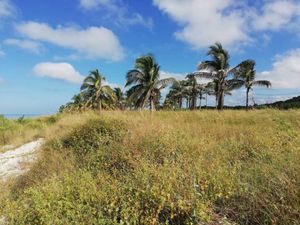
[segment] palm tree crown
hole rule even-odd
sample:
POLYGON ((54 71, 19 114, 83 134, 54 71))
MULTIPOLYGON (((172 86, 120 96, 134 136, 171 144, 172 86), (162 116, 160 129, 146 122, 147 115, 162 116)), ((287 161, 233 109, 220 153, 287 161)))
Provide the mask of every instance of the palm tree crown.
POLYGON ((201 101, 203 97, 203 94, 205 90, 205 87, 206 85, 198 83, 197 76, 194 74, 190 74, 186 76, 186 84, 184 90, 190 94, 188 95, 192 98, 191 99, 190 109, 193 110, 197 107, 197 100, 199 96, 200 102, 200 109, 201 107, 201 101))
POLYGON ((160 94, 160 90, 164 88, 168 85, 175 81, 173 78, 160 79, 160 67, 152 55, 146 55, 136 59, 136 60, 134 69, 129 71, 126 76, 126 87, 131 86, 131 87, 128 91, 128 96, 130 100, 134 102, 137 108, 144 108, 148 102, 150 104, 150 110, 153 111, 155 110, 155 102, 160 94))
POLYGON ((174 103, 172 104, 176 107, 174 108, 182 108, 183 100, 186 96, 185 88, 186 82, 185 80, 180 80, 182 81, 177 81, 173 83, 173 84, 170 88, 170 90, 167 96, 166 97, 167 103, 174 103))
POLYGON ((241 87, 243 83, 238 79, 234 77, 236 76, 231 77, 229 76, 235 74, 237 70, 243 63, 243 62, 235 67, 230 69, 229 61, 230 57, 228 51, 224 49, 220 43, 216 43, 215 45, 209 47, 208 55, 211 56, 211 60, 202 62, 198 66, 198 71, 194 73, 196 76, 213 79, 214 83, 218 85, 215 89, 217 91, 216 95, 217 101, 217 108, 221 110, 224 105, 224 96, 226 91, 241 87))
POLYGON ((124 109, 125 103, 125 95, 121 88, 119 87, 115 87, 113 91, 114 91, 116 98, 117 103, 116 101, 116 103, 118 108, 122 110, 124 109))
POLYGON ((86 96, 87 99, 86 106, 91 107, 99 106, 98 107, 101 112, 102 107, 103 108, 109 108, 109 105, 116 100, 116 97, 114 92, 109 85, 105 85, 105 77, 100 73, 98 69, 91 71, 89 75, 85 78, 81 87, 82 95, 86 96))
POLYGON ((251 60, 245 60, 237 70, 235 76, 240 79, 241 79, 246 89, 246 109, 248 109, 249 105, 249 93, 251 89, 255 86, 267 87, 267 88, 271 87, 271 82, 266 80, 256 80, 255 61, 251 60))

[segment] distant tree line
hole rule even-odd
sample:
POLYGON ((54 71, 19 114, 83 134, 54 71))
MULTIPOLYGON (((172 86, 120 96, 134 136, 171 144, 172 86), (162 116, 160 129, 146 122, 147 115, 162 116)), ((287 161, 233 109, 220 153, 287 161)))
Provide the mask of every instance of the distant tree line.
POLYGON ((294 97, 290 99, 283 101, 279 101, 269 104, 265 104, 257 106, 255 107, 258 108, 270 108, 287 109, 296 109, 300 108, 300 96, 296 97, 294 97))
POLYGON ((152 111, 162 108, 167 109, 181 109, 183 108, 193 110, 203 108, 203 101, 205 101, 206 108, 208 96, 215 96, 216 108, 220 110, 224 109, 224 99, 226 95, 232 95, 232 91, 244 87, 246 90, 246 104, 245 108, 249 109, 249 94, 254 86, 270 87, 271 83, 266 80, 256 80, 255 61, 251 60, 246 60, 233 67, 229 65, 230 56, 220 43, 217 43, 209 47, 208 55, 210 59, 199 64, 196 71, 187 75, 184 80, 177 80, 173 77, 161 79, 160 74, 160 66, 152 55, 145 55, 136 59, 134 68, 126 73, 125 93, 121 88, 112 88, 106 83, 105 78, 97 69, 90 72, 83 82, 79 93, 72 98, 72 101, 60 107, 60 112, 67 111, 75 111, 87 109, 103 110, 111 110, 115 109, 124 110, 128 110, 149 108, 152 111), (161 104, 161 91, 168 86, 170 87, 162 106, 161 104), (210 82, 205 83, 198 82, 204 78, 210 82), (196 104, 199 99, 199 105, 196 104))

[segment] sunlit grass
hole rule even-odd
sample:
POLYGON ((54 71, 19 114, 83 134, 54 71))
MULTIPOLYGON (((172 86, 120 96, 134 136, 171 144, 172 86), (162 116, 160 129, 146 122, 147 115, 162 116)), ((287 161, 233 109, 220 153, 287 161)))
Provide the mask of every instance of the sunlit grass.
POLYGON ((299 224, 300 140, 300 110, 284 111, 270 110, 248 111, 204 111, 188 111, 174 112, 163 111, 152 114, 148 112, 104 112, 100 113, 90 112, 61 115, 53 125, 47 127, 43 132, 47 142, 39 154, 39 159, 32 167, 31 171, 19 178, 6 183, 0 199, 3 203, 2 212, 11 224, 216 224, 299 224))
POLYGON ((45 129, 57 121, 58 117, 56 116, 49 116, 37 118, 27 118, 11 119, 7 119, 0 115, 0 152, 6 150, 1 148, 5 146, 12 146, 16 147, 29 141, 33 140, 46 135, 43 133, 45 129))

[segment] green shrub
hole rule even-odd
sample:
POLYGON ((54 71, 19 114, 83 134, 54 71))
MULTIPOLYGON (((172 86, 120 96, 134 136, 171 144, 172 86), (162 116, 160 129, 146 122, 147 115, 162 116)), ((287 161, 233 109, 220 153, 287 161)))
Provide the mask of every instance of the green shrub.
POLYGON ((298 225, 300 220, 299 176, 300 170, 299 157, 300 159, 299 111, 289 111, 283 112, 267 110, 248 112, 231 111, 221 112, 159 112, 154 115, 134 113, 96 116, 81 123, 65 135, 55 135, 44 147, 42 157, 47 163, 36 163, 30 173, 23 176, 23 180, 33 180, 37 177, 46 177, 38 182, 29 183, 26 187, 7 196, 1 213, 8 219, 9 224, 118 224, 155 225, 216 224, 231 225, 235 224, 298 225))
POLYGON ((108 225, 113 223, 102 215, 103 209, 106 206, 100 201, 106 197, 101 195, 101 190, 98 190, 95 180, 87 172, 79 172, 65 177, 63 181, 53 180, 47 184, 26 190, 21 198, 17 201, 12 203, 8 203, 5 210, 6 219, 9 224, 25 225, 32 224, 38 225, 51 224, 63 225, 68 224, 99 224, 108 225))
POLYGON ((114 142, 121 142, 124 135, 125 129, 123 123, 119 121, 111 121, 101 120, 95 119, 97 120, 90 120, 84 125, 76 129, 67 138, 63 139, 63 147, 67 149, 71 149, 78 158, 84 157, 88 154, 98 150, 98 149, 111 144, 114 142))

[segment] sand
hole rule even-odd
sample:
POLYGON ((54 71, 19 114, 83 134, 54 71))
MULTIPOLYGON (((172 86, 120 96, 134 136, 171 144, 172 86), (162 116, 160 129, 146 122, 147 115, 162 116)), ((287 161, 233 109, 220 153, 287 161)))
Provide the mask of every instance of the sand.
POLYGON ((0 180, 6 180, 7 178, 19 176, 20 175, 27 171, 22 165, 33 161, 35 157, 35 153, 38 148, 43 144, 44 141, 41 137, 40 139, 30 142, 19 147, 13 150, 7 151, 4 153, 0 154, 0 180))

